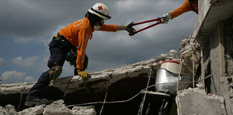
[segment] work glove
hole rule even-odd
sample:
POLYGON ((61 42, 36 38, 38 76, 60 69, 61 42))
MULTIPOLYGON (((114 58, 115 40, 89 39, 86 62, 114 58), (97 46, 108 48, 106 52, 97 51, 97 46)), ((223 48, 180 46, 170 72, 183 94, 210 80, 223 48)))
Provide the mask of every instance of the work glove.
POLYGON ((168 13, 164 15, 163 16, 161 19, 161 20, 163 24, 167 24, 168 23, 171 18, 172 20, 172 16, 168 13))
POLYGON ((80 70, 77 70, 78 75, 80 75, 83 80, 88 80, 90 78, 90 74, 89 76, 88 72, 80 70))
POLYGON ((133 36, 136 32, 137 31, 133 28, 134 24, 132 21, 130 24, 125 25, 126 31, 128 31, 130 36, 133 36))

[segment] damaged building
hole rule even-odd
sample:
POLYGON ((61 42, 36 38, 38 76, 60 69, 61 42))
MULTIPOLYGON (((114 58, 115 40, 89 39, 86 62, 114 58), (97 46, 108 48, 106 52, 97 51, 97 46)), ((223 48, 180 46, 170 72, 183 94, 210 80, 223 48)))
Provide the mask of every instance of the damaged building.
POLYGON ((1 84, 0 95, 0 114, 7 115, 35 115, 39 114, 50 115, 138 115, 136 114, 145 115, 207 115, 233 115, 233 48, 233 0, 199 0, 199 11, 198 18, 190 37, 182 41, 180 49, 176 51, 172 50, 168 53, 155 58, 119 68, 100 71, 91 73, 92 78, 85 82, 77 76, 72 76, 61 78, 52 83, 41 96, 55 101, 49 105, 42 105, 29 108, 23 106, 28 92, 35 83, 1 84))

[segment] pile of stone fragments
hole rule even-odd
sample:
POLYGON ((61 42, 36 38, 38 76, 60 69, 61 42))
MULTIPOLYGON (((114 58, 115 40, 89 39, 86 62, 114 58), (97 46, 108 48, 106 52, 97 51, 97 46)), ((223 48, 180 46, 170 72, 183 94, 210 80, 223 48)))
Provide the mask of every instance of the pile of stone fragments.
POLYGON ((65 105, 63 100, 58 100, 56 101, 55 101, 49 105, 41 105, 25 109, 22 111, 16 112, 16 110, 14 106, 9 104, 5 106, 5 108, 0 106, 0 115, 96 115, 96 110, 95 112, 94 106, 75 106, 70 109, 67 107, 65 105))

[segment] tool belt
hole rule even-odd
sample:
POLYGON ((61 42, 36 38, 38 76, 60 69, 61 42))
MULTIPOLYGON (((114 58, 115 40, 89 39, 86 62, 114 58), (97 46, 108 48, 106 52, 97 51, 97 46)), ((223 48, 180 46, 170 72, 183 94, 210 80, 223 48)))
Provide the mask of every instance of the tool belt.
POLYGON ((57 37, 53 37, 53 41, 54 40, 61 45, 61 46, 64 50, 68 51, 72 49, 74 51, 76 51, 78 49, 70 43, 64 36, 57 34, 57 37))
POLYGON ((62 48, 62 51, 63 49, 66 53, 66 56, 65 57, 66 61, 70 62, 70 65, 74 65, 76 64, 75 61, 76 63, 77 53, 77 48, 70 43, 64 36, 57 34, 57 36, 52 38, 54 39, 53 40, 58 44, 56 45, 60 45, 58 46, 62 48))

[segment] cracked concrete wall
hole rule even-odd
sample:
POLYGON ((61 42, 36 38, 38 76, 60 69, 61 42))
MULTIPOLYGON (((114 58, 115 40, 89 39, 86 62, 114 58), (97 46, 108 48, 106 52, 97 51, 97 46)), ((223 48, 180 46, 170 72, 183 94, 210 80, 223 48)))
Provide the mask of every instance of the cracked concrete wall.
POLYGON ((212 76, 204 80, 204 85, 202 81, 198 83, 201 84, 199 89, 185 91, 178 94, 177 98, 177 103, 178 107, 179 115, 187 115, 185 114, 194 115, 232 115, 233 113, 233 66, 233 52, 232 48, 233 44, 233 0, 199 0, 199 13, 197 21, 191 36, 192 37, 197 39, 201 45, 203 54, 203 58, 202 65, 201 74, 200 78, 203 78, 209 75, 213 74, 212 76), (212 96, 221 98, 220 100, 214 98, 210 99, 212 96))
POLYGON ((233 39, 232 34, 232 24, 233 22, 231 17, 230 19, 223 21, 219 22, 217 27, 215 29, 210 37, 206 42, 206 43, 208 47, 203 47, 205 52, 204 51, 205 62, 209 64, 205 65, 206 71, 205 75, 211 74, 215 74, 210 78, 205 80, 206 84, 205 83, 207 92, 221 96, 224 98, 226 110, 226 114, 230 115, 233 114, 233 108, 232 110, 233 102, 233 89, 232 84, 233 84, 232 80, 233 76, 232 71, 232 60, 233 62, 232 53, 233 53, 232 46, 233 39))
MULTIPOLYGON (((233 74, 232 70, 233 58, 233 52, 232 48, 233 44, 233 16, 228 19, 223 21, 219 21, 216 27, 210 33, 208 37, 202 38, 203 46, 202 44, 203 58, 202 72, 205 77, 211 74, 213 74, 212 76, 206 79, 204 83, 205 87, 204 89, 201 87, 197 89, 193 89, 181 91, 176 98, 176 102, 178 106, 178 115, 188 115, 186 114, 193 115, 233 115, 233 74)), ((199 77, 202 78, 204 77, 199 77)))
MULTIPOLYGON (((214 75, 204 81, 205 89, 206 93, 216 95, 223 98, 223 102, 225 113, 220 114, 227 115, 233 115, 233 89, 232 85, 233 73, 233 52, 232 48, 233 44, 233 5, 233 1, 229 0, 207 0, 205 1, 200 1, 200 6, 199 11, 198 20, 194 29, 194 31, 191 36, 199 40, 200 44, 201 43, 203 54, 202 74, 202 78, 211 74, 214 75)), ((202 107, 208 106, 208 105, 202 104, 197 100, 197 102, 193 102, 191 108, 195 107, 194 105, 199 103, 200 106, 205 105, 202 107)), ((207 112, 202 108, 194 109, 201 114, 207 112)), ((218 106, 212 108, 217 111, 217 108, 223 107, 217 103, 214 103, 218 106)), ((208 99, 203 95, 203 99, 208 103, 208 99)), ((188 107, 187 110, 182 109, 181 113, 189 111, 188 107)), ((192 96, 190 95, 184 98, 190 98, 192 101, 192 96)), ((185 104, 181 102, 177 102, 184 106, 185 104)), ((215 113, 211 113, 211 115, 219 115, 215 113)))
POLYGON ((176 98, 176 103, 179 105, 178 112, 179 115, 227 115, 226 111, 225 110, 224 98, 220 96, 214 95, 207 95, 205 91, 206 90, 197 89, 193 88, 195 89, 190 89, 182 91, 180 91, 178 96, 176 98))

